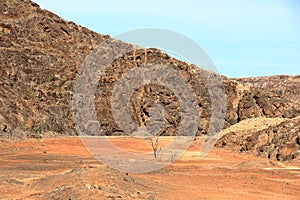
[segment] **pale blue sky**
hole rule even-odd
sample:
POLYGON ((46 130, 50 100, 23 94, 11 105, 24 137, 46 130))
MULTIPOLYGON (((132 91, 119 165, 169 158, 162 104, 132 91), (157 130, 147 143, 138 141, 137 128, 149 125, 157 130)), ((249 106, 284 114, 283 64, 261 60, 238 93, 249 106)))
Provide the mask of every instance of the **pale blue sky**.
POLYGON ((87 27, 101 34, 108 34, 113 37, 124 32, 140 28, 161 28, 171 30, 185 35, 199 44, 208 54, 214 62, 219 72, 220 73, 230 77, 240 77, 259 76, 279 74, 296 74, 300 75, 300 0, 212 0, 208 1, 194 0, 184 0, 179 1, 173 0, 131 0, 123 1, 112 0, 108 1, 98 0, 34 0, 43 8, 47 9, 57 14, 66 19, 87 27))

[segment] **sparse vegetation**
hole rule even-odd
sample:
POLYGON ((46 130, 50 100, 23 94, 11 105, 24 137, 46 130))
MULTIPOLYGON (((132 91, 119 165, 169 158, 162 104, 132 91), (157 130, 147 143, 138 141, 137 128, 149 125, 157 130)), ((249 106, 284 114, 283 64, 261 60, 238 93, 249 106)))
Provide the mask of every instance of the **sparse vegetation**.
POLYGON ((170 160, 171 163, 175 162, 176 158, 177 158, 178 154, 176 151, 172 151, 171 153, 170 160))
POLYGON ((159 154, 162 149, 161 147, 159 150, 159 140, 160 136, 158 135, 154 135, 156 136, 153 136, 149 138, 149 142, 152 148, 155 160, 156 158, 157 160, 157 158, 159 154))
POLYGON ((39 139, 42 138, 42 134, 43 128, 41 124, 40 124, 36 127, 32 127, 30 131, 30 134, 26 136, 33 138, 39 139))

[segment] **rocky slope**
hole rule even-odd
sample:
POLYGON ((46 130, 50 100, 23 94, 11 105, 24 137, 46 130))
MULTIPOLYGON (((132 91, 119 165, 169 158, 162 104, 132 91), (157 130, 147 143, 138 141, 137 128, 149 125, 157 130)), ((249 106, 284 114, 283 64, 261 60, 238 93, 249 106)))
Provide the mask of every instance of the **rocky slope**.
POLYGON ((40 9, 38 5, 30 1, 12 0, 0 1, 0 71, 1 75, 0 80, 0 124, 1 130, 8 132, 13 131, 13 134, 22 134, 26 129, 29 134, 37 135, 47 132, 52 131, 57 133, 74 134, 72 115, 70 112, 70 101, 72 97, 72 85, 77 73, 78 67, 83 59, 97 44, 104 40, 107 36, 97 34, 73 23, 65 21, 54 14, 48 11, 40 9))
MULTIPOLYGON (((29 137, 36 137, 56 135, 76 135, 72 107, 73 87, 80 65, 86 56, 101 42, 107 40, 109 36, 101 35, 75 24, 64 20, 49 11, 43 10, 36 4, 28 0, 2 0, 0 4, 0 88, 0 135, 4 136, 29 137)), ((96 109, 101 128, 106 135, 126 134, 114 122, 111 110, 111 100, 113 87, 127 71, 143 64, 160 64, 169 65, 179 72, 195 91, 200 110, 199 115, 201 119, 198 129, 198 135, 207 133, 211 116, 211 98, 204 77, 217 77, 218 75, 203 70, 195 66, 179 61, 156 49, 137 49, 135 52, 130 52, 115 60, 106 70, 104 75, 99 78, 96 100, 96 109)), ((249 118, 262 117, 275 117, 292 118, 300 115, 300 107, 297 103, 284 99, 272 93, 249 86, 244 86, 236 81, 222 77, 227 97, 225 128, 249 118)), ((155 84, 148 84, 138 89, 132 96, 130 101, 131 117, 139 126, 146 126, 149 122, 149 108, 158 103, 166 109, 166 122, 160 134, 169 135, 174 135, 178 129, 180 120, 178 113, 180 106, 176 97, 170 89, 155 84)), ((212 90, 214 96, 218 97, 221 91, 219 85, 215 85, 212 90)), ((217 106, 225 103, 223 101, 219 101, 217 106)))
POLYGON ((244 85, 252 86, 260 89, 274 93, 282 97, 296 102, 300 102, 300 76, 295 76, 279 75, 277 76, 256 77, 250 78, 243 78, 233 79, 243 84, 244 85))
POLYGON ((300 116, 292 119, 262 119, 246 120, 236 125, 227 129, 220 133, 220 139, 217 145, 218 147, 230 149, 234 151, 247 152, 251 152, 268 158, 275 159, 279 161, 283 161, 295 159, 300 159, 300 116))
MULTIPOLYGON (((204 77, 216 76, 216 75, 175 59, 155 49, 149 49, 146 54, 141 50, 134 53, 140 58, 138 61, 132 62, 134 59, 132 54, 118 59, 113 65, 108 67, 107 75, 100 79, 100 83, 98 89, 98 98, 96 99, 97 105, 107 105, 100 108, 102 112, 98 112, 98 118, 105 122, 102 124, 107 134, 119 131, 112 116, 110 104, 112 89, 115 84, 125 72, 143 63, 163 63, 166 65, 172 66, 182 74, 192 86, 197 96, 200 109, 199 115, 201 119, 199 126, 199 133, 206 133, 209 127, 211 118, 211 103, 210 94, 205 81, 204 77)), ((244 86, 235 81, 222 77, 224 86, 226 93, 226 105, 225 128, 249 118, 265 117, 275 117, 292 118, 299 115, 299 104, 281 98, 273 93, 261 90, 254 87, 244 86)), ((136 98, 131 101, 135 111, 132 116, 139 125, 146 125, 149 119, 148 112, 149 107, 159 100, 162 105, 164 105, 168 113, 166 117, 168 122, 165 132, 167 135, 174 134, 178 128, 179 122, 178 112, 173 112, 177 110, 179 106, 173 92, 156 85, 146 85, 132 96, 136 98)), ((215 95, 220 97, 220 89, 217 84, 212 90, 215 95)), ((224 103, 220 100, 217 107, 224 103)))

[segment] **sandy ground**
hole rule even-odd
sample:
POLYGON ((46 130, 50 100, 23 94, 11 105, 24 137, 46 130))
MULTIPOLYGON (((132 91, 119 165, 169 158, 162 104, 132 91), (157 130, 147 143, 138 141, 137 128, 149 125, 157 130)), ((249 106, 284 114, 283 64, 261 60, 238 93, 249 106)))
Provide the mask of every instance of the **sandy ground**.
MULTIPOLYGON (((282 163, 248 154, 228 152, 221 149, 214 149, 205 159, 199 160, 199 152, 201 140, 195 141, 184 155, 179 160, 160 170, 143 174, 126 173, 112 169, 96 160, 85 147, 79 138, 62 138, 58 139, 27 140, 23 141, 0 141, 0 199, 131 199, 198 199, 292 199, 300 199, 300 160, 282 163)), ((151 147, 146 141, 126 138, 111 138, 112 142, 119 147, 127 150, 141 152, 151 152, 151 147)))

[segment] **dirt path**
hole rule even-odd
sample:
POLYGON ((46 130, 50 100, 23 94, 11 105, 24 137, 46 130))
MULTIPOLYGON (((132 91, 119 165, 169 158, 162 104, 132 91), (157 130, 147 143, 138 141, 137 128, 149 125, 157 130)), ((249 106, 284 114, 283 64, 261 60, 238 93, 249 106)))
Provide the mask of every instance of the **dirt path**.
MULTIPOLYGON (((300 161, 281 163, 245 154, 238 154, 224 151, 220 149, 215 149, 203 160, 198 159, 199 148, 201 141, 196 141, 181 159, 161 170, 145 174, 128 174, 111 169, 92 157, 78 138, 65 138, 59 139, 28 140, 19 142, 3 141, 0 144, 0 199, 149 199, 244 199, 300 199, 300 161)), ((145 141, 134 140, 126 138, 113 138, 112 141, 121 148, 125 148, 140 151, 151 151, 150 147, 145 146, 145 141)))

